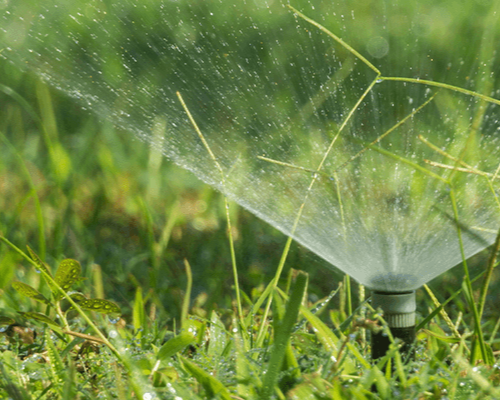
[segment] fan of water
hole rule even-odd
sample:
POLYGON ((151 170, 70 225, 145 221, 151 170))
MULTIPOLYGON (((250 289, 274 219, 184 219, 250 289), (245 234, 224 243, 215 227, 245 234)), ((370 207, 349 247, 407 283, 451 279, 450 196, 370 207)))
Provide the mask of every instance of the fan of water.
POLYGON ((343 271, 375 291, 411 291, 460 262, 459 230, 466 258, 491 245, 500 221, 498 194, 500 146, 500 65, 495 44, 500 38, 500 12, 489 1, 464 3, 406 2, 295 1, 292 5, 312 20, 308 20, 278 0, 258 1, 87 1, 46 0, 33 2, 4 2, 0 57, 6 62, 29 69, 88 108, 160 149, 165 155, 343 271), (176 92, 182 96, 203 136, 196 132, 176 92))

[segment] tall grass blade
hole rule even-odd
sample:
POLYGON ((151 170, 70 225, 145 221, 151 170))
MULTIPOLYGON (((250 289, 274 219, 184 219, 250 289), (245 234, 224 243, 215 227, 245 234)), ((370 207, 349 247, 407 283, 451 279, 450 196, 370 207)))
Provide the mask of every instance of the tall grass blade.
POLYGON ((480 295, 479 304, 478 306, 479 318, 481 320, 484 310, 485 303, 488 290, 491 280, 494 269, 496 265, 497 256, 500 250, 500 229, 499 229, 493 246, 490 252, 490 256, 488 261, 486 273, 480 295))
POLYGON ((41 130, 49 155, 52 171, 58 185, 62 185, 67 180, 72 169, 72 164, 71 159, 66 151, 59 141, 57 127, 56 118, 54 114, 54 110, 52 104, 52 98, 46 84, 41 81, 37 81, 36 90, 41 116, 41 130))
POLYGON ((97 264, 93 264, 92 267, 92 277, 93 287, 95 295, 94 297, 101 298, 106 298, 104 288, 102 269, 101 266, 97 264))
POLYGON ((143 334, 143 329, 145 329, 147 325, 146 322, 146 318, 144 308, 146 307, 143 300, 142 289, 139 285, 136 290, 134 303, 133 307, 133 311, 132 320, 137 339, 138 338, 141 338, 143 334))
MULTIPOLYGON (((441 308, 440 314, 446 323, 449 328, 457 338, 461 338, 461 335, 451 320, 449 316, 446 312, 444 308, 441 308)), ((424 285, 424 288, 428 294, 435 306, 438 308, 442 305, 440 303, 432 291, 428 286, 429 285, 424 285)))
POLYGON ((296 279, 293 289, 288 301, 286 311, 284 316, 274 333, 274 342, 264 380, 261 398, 264 400, 270 398, 274 392, 277 381, 286 352, 294 324, 296 323, 300 308, 307 285, 308 277, 304 272, 299 272, 296 279))
POLYGON ((185 291, 181 312, 181 328, 184 329, 187 327, 188 316, 191 298, 192 282, 192 276, 191 267, 187 259, 184 259, 184 262, 187 280, 186 293, 185 291))
POLYGON ((158 259, 161 259, 164 252, 167 247, 171 237, 172 232, 179 214, 179 210, 180 204, 177 200, 171 207, 168 213, 167 219, 161 233, 160 238, 155 249, 156 254, 155 254, 158 259))
MULTIPOLYGON (((451 186, 450 191, 450 198, 452 203, 454 215, 457 227, 457 232, 460 250, 462 257, 462 261, 465 275, 462 287, 463 287, 466 298, 473 313, 474 323, 474 330, 481 350, 482 360, 489 365, 493 365, 495 361, 491 356, 491 351, 488 351, 482 330, 480 318, 477 306, 476 306, 473 295, 473 290, 463 244, 462 235, 459 223, 458 209, 454 190, 451 186)), ((471 362, 473 362, 472 358, 471 362)))
POLYGON ((391 133, 401 126, 407 121, 412 118, 420 111, 428 105, 437 96, 438 92, 435 92, 431 97, 410 113, 400 120, 390 128, 377 138, 354 155, 351 158, 335 169, 335 173, 341 170, 346 166, 359 157, 365 152, 369 149, 375 148, 373 147, 380 142, 391 133))

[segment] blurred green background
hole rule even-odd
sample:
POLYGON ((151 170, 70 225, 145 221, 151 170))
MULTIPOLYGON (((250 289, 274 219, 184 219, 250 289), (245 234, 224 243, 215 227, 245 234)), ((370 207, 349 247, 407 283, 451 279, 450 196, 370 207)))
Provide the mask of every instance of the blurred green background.
MULTIPOLYGON (((21 248, 30 245, 52 265, 66 256, 82 262, 84 273, 94 294, 114 300, 126 308, 138 286, 142 287, 165 319, 178 316, 186 281, 183 260, 187 258, 193 269, 195 305, 211 308, 232 309, 234 294, 224 209, 221 195, 189 173, 175 166, 152 148, 103 118, 99 118, 76 101, 43 82, 39 75, 29 70, 23 71, 8 57, 2 57, 0 65, 0 233, 21 248), (99 271, 103 272, 104 288, 99 287, 99 271)), ((387 39, 400 42, 407 40, 405 14, 420 13, 420 25, 411 29, 420 31, 419 49, 428 49, 428 54, 412 67, 417 75, 480 91, 485 67, 478 52, 483 35, 489 34, 498 44, 498 31, 488 32, 491 14, 496 5, 489 1, 444 2, 436 6, 431 0, 394 5, 386 2, 368 1, 356 8, 356 18, 346 23, 344 18, 352 13, 349 2, 338 3, 297 1, 292 5, 338 32, 354 47, 365 53, 378 48, 367 48, 369 38, 389 24, 394 35, 387 39), (386 21, 373 15, 388 15, 386 21)), ((273 277, 286 240, 282 234, 233 203, 232 212, 237 260, 242 288, 250 297, 255 296, 273 277)), ((242 22, 233 2, 174 2, 148 1, 144 8, 125 2, 103 2, 115 18, 157 25, 178 18, 188 21, 207 12, 218 3, 217 40, 231 41, 242 22)), ((1 42, 5 52, 23 53, 29 23, 49 5, 60 4, 65 14, 76 14, 83 9, 93 13, 93 1, 83 6, 72 2, 7 2, 0 5, 5 24, 1 42)), ((305 270, 311 274, 310 294, 320 299, 337 286, 342 277, 325 268, 325 262, 307 250, 294 245, 285 267, 305 270)), ((283 39, 282 52, 297 52, 294 44, 286 42, 286 31, 279 30, 286 20, 287 29, 296 29, 293 17, 285 8, 278 14, 264 13, 265 7, 248 2, 241 6, 244 12, 265 20, 269 31, 262 36, 283 39)), ((13 278, 36 282, 39 277, 15 254, 2 245, 0 255, 0 290, 8 291, 13 278)), ((378 60, 377 67, 391 66, 394 75, 402 74, 416 58, 392 52, 389 57, 378 60)), ((436 285, 455 290, 459 287, 462 269, 456 268, 437 280, 436 285)), ((130 31, 108 31, 111 43, 125 43, 124 38, 140 28, 130 26, 130 31)), ((68 33, 66 43, 56 42, 59 48, 78 53, 86 44, 75 45, 68 33)), ((11 314, 18 297, 0 297, 0 308, 11 314)), ((482 253, 472 259, 473 275, 484 268, 487 253, 482 253)), ((317 52, 329 52, 333 45, 314 33, 317 52)), ((109 83, 124 73, 118 62, 109 62, 116 67, 103 78, 109 83)), ((498 58, 487 60, 490 73, 498 72, 498 58)), ((241 31, 240 42, 253 40, 254 31, 241 31)), ((146 63, 133 73, 140 75, 156 65, 146 63)), ((241 46, 249 52, 241 56, 260 57, 253 48, 241 46)), ((272 51, 272 45, 263 41, 260 52, 272 51)), ((135 48, 137 54, 151 54, 149 49, 135 48)), ((298 51, 295 64, 306 64, 298 51)), ((67 58, 69 69, 79 58, 67 58)), ((51 23, 45 23, 49 44, 51 23)), ((500 88, 489 88, 498 99, 500 88)), ((289 83, 301 89, 300 81, 289 83)), ((438 290, 444 298, 447 290, 438 290)), ((178 33, 173 29, 171 40, 178 33)))

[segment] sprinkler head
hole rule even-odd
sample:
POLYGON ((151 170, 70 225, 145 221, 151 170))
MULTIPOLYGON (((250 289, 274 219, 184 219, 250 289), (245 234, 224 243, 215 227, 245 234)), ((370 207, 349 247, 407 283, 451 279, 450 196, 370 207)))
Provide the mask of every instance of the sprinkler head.
MULTIPOLYGON (((401 292, 402 293, 392 292, 382 292, 374 291, 372 294, 372 305, 374 309, 381 308, 383 312, 383 316, 389 327, 393 337, 401 339, 404 343, 400 350, 403 355, 411 356, 410 352, 415 339, 415 314, 416 308, 415 291, 401 292)), ((372 358, 375 360, 384 356, 389 348, 391 342, 389 337, 382 332, 377 333, 372 333, 372 358)))

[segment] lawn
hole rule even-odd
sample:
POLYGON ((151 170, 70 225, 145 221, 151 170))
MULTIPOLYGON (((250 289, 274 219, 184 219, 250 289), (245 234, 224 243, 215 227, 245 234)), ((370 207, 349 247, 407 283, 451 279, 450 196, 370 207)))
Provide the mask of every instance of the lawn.
POLYGON ((429 1, 414 3, 298 1, 290 4, 303 15, 277 2, 151 1, 139 5, 127 1, 78 3, 46 0, 1 3, 0 67, 0 397, 15 399, 393 399, 498 398, 500 376, 497 260, 498 198, 500 64, 495 45, 500 38, 500 2, 437 3, 429 1), (377 245, 377 234, 410 245, 402 253, 420 256, 405 272, 418 272, 417 311, 417 340, 410 356, 399 351, 402 342, 393 339, 381 313, 369 304, 370 288, 361 284, 391 260, 377 245), (393 341, 386 356, 372 361, 370 335, 382 331, 393 341))

